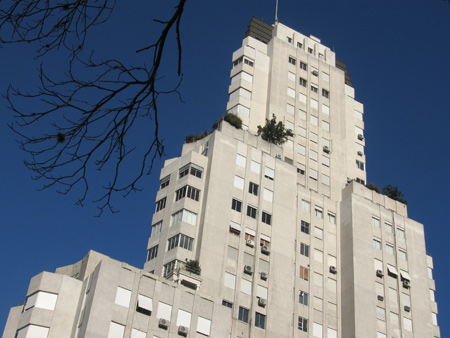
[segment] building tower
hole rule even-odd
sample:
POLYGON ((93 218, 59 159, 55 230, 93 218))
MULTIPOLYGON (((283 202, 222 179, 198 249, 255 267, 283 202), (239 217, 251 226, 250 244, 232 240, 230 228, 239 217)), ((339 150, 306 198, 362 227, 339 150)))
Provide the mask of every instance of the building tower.
POLYGON ((273 26, 254 18, 239 49, 233 53, 227 111, 242 118, 242 130, 222 121, 213 133, 199 140, 183 145, 181 156, 167 160, 161 173, 146 262, 142 271, 92 251, 79 263, 57 269, 55 274, 44 272, 32 279, 25 304, 11 309, 3 337, 136 337, 312 337, 325 338, 440 337, 432 274, 432 258, 426 254, 423 225, 407 218, 407 206, 366 188, 363 107, 357 100, 345 65, 314 36, 307 37, 279 23, 273 26), (257 127, 274 116, 295 133, 280 147, 257 137, 257 127))

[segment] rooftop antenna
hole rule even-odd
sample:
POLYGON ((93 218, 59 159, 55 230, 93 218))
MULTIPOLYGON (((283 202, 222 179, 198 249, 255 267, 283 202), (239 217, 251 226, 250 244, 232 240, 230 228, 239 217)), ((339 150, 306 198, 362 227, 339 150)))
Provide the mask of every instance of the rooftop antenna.
POLYGON ((278 22, 278 0, 276 0, 276 5, 275 20, 275 24, 279 23, 278 22))

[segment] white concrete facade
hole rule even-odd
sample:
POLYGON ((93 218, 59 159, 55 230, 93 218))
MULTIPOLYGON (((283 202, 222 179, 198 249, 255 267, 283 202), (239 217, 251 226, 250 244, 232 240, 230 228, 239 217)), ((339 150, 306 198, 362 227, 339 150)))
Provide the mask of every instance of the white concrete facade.
POLYGON ((214 133, 194 143, 184 144, 181 156, 166 161, 160 175, 161 187, 156 196, 147 261, 141 270, 91 251, 80 263, 58 269, 55 274, 43 272, 31 280, 25 305, 11 309, 3 337, 139 337, 278 337, 359 338, 440 337, 432 274, 432 259, 426 254, 423 226, 407 217, 406 206, 366 188, 364 137, 363 106, 354 99, 354 89, 346 83, 344 71, 336 66, 335 54, 315 37, 307 37, 281 24, 276 24, 272 31, 272 39, 266 44, 249 35, 234 54, 227 110, 242 117, 245 131, 236 129, 223 121, 214 133), (293 129, 295 136, 282 146, 276 146, 256 136, 257 127, 273 115, 293 129), (201 267, 201 275, 186 271, 187 260, 197 260, 201 267))

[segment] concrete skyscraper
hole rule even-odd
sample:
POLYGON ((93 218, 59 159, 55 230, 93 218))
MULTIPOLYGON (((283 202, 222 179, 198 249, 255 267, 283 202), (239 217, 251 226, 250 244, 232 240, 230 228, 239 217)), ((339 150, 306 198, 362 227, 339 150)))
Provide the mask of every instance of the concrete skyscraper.
POLYGON ((227 111, 240 117, 243 123, 240 130, 223 120, 213 133, 199 140, 184 144, 180 157, 167 160, 160 174, 160 183, 144 269, 139 269, 92 251, 78 263, 57 269, 55 273, 42 272, 31 280, 25 304, 11 309, 3 338, 117 337, 156 338, 184 336, 191 337, 276 337, 361 338, 440 337, 432 274, 432 258, 426 254, 423 225, 408 218, 406 205, 367 188, 363 105, 355 100, 355 91, 344 63, 336 59, 335 53, 313 36, 308 37, 280 23, 272 25, 253 18, 240 48, 233 53, 227 111), (280 147, 257 137, 257 128, 274 116, 295 134, 280 147))

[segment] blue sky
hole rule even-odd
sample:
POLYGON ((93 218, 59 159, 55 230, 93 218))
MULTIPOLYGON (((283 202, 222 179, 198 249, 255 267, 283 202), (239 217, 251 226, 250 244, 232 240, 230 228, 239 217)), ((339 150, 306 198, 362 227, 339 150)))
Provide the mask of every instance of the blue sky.
MULTIPOLYGON (((338 58, 346 62, 356 91, 356 99, 364 104, 367 168, 368 180, 382 187, 389 184, 399 187, 408 201, 409 217, 424 224, 428 251, 434 258, 439 314, 438 318, 442 337, 450 335, 450 325, 444 318, 450 318, 450 309, 445 302, 450 296, 446 283, 450 277, 445 260, 450 253, 447 237, 450 233, 447 210, 450 200, 448 165, 450 114, 449 102, 450 84, 450 5, 444 0, 397 0, 361 1, 351 0, 279 1, 279 21, 307 35, 312 34, 335 51, 338 58)), ((95 205, 89 202, 83 207, 74 206, 78 194, 60 195, 53 190, 37 191, 41 184, 30 179, 31 173, 22 165, 25 155, 18 148, 13 134, 6 126, 13 120, 4 100, 0 98, 1 171, 4 178, 0 183, 0 211, 3 233, 0 239, 0 253, 3 258, 0 262, 0 328, 4 327, 10 307, 23 303, 30 278, 44 270, 49 271, 78 261, 91 249, 141 268, 144 262, 160 169, 164 159, 156 162, 153 173, 141 182, 142 191, 125 198, 115 198, 114 203, 120 212, 113 215, 106 213, 100 218, 94 217, 97 212, 95 205)), ((200 1, 188 0, 182 20, 183 80, 180 90, 184 104, 172 96, 161 100, 161 132, 165 142, 167 158, 179 156, 185 135, 206 131, 225 112, 232 52, 238 48, 253 15, 270 23, 274 22, 275 0, 223 1, 200 1)), ((95 47, 97 56, 141 61, 144 56, 136 56, 134 51, 153 38, 157 26, 150 19, 166 18, 175 1, 146 1, 144 5, 121 1, 107 26, 97 28, 89 38, 88 44, 95 47)), ((4 92, 9 83, 31 91, 36 84, 36 69, 42 61, 55 76, 63 71, 66 58, 53 54, 44 60, 34 60, 32 55, 35 48, 31 45, 15 45, 0 49, 0 90, 4 92)), ((169 64, 174 63, 174 41, 167 49, 169 64)), ((141 133, 136 133, 136 143, 148 136, 142 127, 141 133)), ((98 187, 93 186, 90 201, 98 197, 98 187)), ((36 109, 33 105, 24 102, 26 109, 36 109)))

